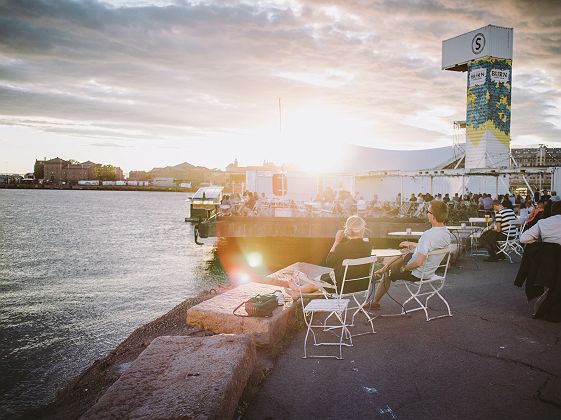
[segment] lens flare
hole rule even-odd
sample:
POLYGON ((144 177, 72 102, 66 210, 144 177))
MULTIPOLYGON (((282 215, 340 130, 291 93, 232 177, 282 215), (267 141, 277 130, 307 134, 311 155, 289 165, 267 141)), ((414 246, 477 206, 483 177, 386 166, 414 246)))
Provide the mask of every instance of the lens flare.
POLYGON ((250 267, 254 268, 258 267, 262 265, 263 261, 262 255, 258 252, 250 252, 246 257, 247 262, 250 267))
POLYGON ((237 279, 240 284, 249 283, 251 279, 250 278, 249 274, 244 272, 240 272, 238 273, 237 274, 237 279))

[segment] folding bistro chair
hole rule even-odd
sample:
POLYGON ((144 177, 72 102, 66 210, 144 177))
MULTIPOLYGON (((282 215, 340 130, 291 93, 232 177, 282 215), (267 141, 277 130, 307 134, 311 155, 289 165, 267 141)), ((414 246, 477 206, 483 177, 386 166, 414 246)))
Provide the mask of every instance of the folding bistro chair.
POLYGON ((436 270, 443 269, 442 275, 433 274, 426 276, 423 268, 421 278, 417 281, 413 282, 405 280, 397 280, 405 285, 411 296, 403 302, 401 315, 420 310, 424 311, 427 321, 444 317, 452 316, 449 304, 441 293, 445 283, 451 255, 450 247, 430 251, 427 257, 439 255, 441 259, 436 270), (429 299, 436 295, 445 305, 447 309, 447 313, 437 316, 429 317, 428 310, 429 299), (406 305, 410 302, 416 302, 417 305, 411 309, 406 309, 406 305))
POLYGON ((350 299, 343 299, 336 293, 336 284, 333 270, 330 274, 333 283, 328 283, 318 279, 304 279, 304 281, 315 285, 320 291, 323 297, 310 300, 306 305, 303 299, 307 296, 300 291, 300 296, 303 312, 303 317, 307 327, 304 343, 304 354, 303 358, 313 357, 318 358, 328 358, 343 359, 342 354, 342 346, 352 346, 352 338, 348 330, 346 320, 350 299), (339 346, 339 356, 327 355, 307 355, 307 342, 311 333, 314 346, 339 346), (321 330, 323 335, 330 334, 335 334, 335 341, 319 341, 318 336, 314 330, 321 330), (323 320, 314 319, 317 314, 323 314, 327 317, 323 320), (335 293, 332 294, 326 291, 326 287, 330 289, 335 288, 335 293), (329 319, 333 320, 331 324, 327 324, 329 319), (348 339, 348 343, 343 341, 348 339))
POLYGON ((370 323, 371 331, 365 333, 353 334, 352 337, 366 334, 375 333, 373 322, 374 318, 364 308, 373 295, 375 285, 372 281, 374 274, 374 265, 377 259, 376 255, 354 259, 345 259, 342 263, 344 270, 343 280, 339 297, 352 300, 348 310, 354 310, 351 319, 351 323, 346 327, 354 327, 355 323, 355 317, 361 312, 366 318, 368 323, 370 323), (364 281, 368 280, 367 288, 363 290, 354 292, 346 293, 346 289, 353 284, 359 281, 364 281), (368 274, 366 276, 350 277, 352 269, 348 270, 351 267, 355 268, 361 266, 369 266, 368 274))
POLYGON ((514 263, 510 254, 514 253, 521 257, 523 253, 523 248, 520 242, 520 235, 523 230, 525 223, 522 225, 518 225, 515 232, 508 231, 506 239, 501 241, 497 241, 497 245, 498 249, 497 254, 502 253, 508 258, 510 263, 514 263))

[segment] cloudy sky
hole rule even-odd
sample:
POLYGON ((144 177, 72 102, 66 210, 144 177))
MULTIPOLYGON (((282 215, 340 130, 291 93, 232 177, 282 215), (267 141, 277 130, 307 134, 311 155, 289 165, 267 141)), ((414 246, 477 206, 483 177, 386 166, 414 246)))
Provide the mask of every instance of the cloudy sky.
POLYGON ((265 161, 305 163, 317 170, 338 159, 337 148, 346 143, 393 149, 430 148, 452 144, 452 121, 465 119, 466 73, 441 71, 441 41, 489 24, 514 28, 514 48, 511 134, 513 146, 544 144, 561 146, 561 8, 557 1, 355 0, 336 1, 308 0, 216 1, 208 0, 144 1, 0 0, 0 172, 30 172, 35 158, 56 157, 116 164, 127 171, 184 162, 222 168, 237 157, 242 165, 265 161), (279 122, 279 97, 281 105, 282 131, 279 122))

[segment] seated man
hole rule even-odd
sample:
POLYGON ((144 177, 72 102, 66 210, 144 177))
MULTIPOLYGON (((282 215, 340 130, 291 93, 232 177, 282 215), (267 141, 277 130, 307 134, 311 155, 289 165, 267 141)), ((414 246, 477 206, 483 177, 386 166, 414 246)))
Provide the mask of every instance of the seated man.
POLYGON ((377 272, 376 275, 383 275, 381 282, 370 305, 371 309, 380 309, 380 301, 389 288, 391 281, 399 280, 418 281, 424 273, 425 278, 434 274, 437 268, 440 264, 445 254, 426 257, 430 252, 439 249, 449 247, 451 242, 451 235, 444 223, 448 215, 448 208, 446 204, 440 201, 433 200, 430 203, 427 213, 427 217, 432 226, 429 230, 425 231, 420 238, 418 243, 406 241, 400 243, 400 247, 414 248, 414 252, 404 256, 402 264, 387 266, 377 272))
POLYGON ((552 203, 551 211, 552 215, 544 219, 538 220, 536 224, 521 234, 520 239, 520 243, 525 243, 544 242, 561 244, 561 201, 557 201, 552 203))
POLYGON ((505 241, 508 235, 512 236, 516 234, 517 230, 517 225, 514 223, 517 219, 512 209, 504 207, 498 200, 493 200, 493 208, 495 212, 495 225, 490 227, 482 233, 479 242, 489 253, 489 257, 483 260, 487 262, 495 262, 506 257, 503 252, 497 256, 497 241, 505 241))

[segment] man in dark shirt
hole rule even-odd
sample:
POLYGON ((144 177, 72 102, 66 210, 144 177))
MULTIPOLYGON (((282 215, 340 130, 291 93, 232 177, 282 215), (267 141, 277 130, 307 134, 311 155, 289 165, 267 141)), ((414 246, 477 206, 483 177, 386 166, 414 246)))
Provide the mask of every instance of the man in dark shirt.
MULTIPOLYGON (((371 256, 371 244, 363 237, 366 229, 366 223, 360 216, 351 216, 346 220, 345 229, 337 231, 333 244, 328 254, 325 259, 325 265, 334 269, 335 277, 337 285, 337 292, 341 293, 342 282, 344 274, 343 259, 349 259, 362 258, 371 256)), ((361 265, 348 268, 347 278, 367 277, 365 279, 354 281, 345 285, 345 289, 342 293, 350 293, 367 290, 370 281, 368 277, 370 268, 369 265, 361 265)), ((318 289, 311 283, 302 284, 297 284, 295 279, 288 280, 289 286, 288 293, 293 297, 299 297, 299 293, 312 293, 318 289)), ((321 279, 326 282, 332 283, 331 279, 329 275, 324 275, 321 279)), ((330 289, 326 286, 326 290, 330 289)))

